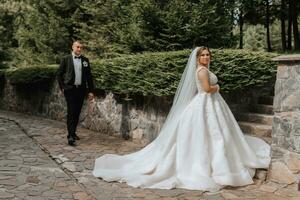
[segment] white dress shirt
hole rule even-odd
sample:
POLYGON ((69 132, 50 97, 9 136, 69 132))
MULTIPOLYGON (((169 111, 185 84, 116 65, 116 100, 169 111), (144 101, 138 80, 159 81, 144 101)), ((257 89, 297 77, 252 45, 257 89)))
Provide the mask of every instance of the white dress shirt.
POLYGON ((82 79, 82 63, 81 58, 75 58, 76 55, 72 52, 73 61, 74 65, 75 77, 74 85, 81 85, 82 79))

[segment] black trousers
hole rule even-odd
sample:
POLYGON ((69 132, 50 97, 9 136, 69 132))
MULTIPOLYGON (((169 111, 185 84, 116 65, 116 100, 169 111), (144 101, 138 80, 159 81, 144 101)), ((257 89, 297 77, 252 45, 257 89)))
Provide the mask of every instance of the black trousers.
POLYGON ((76 133, 76 129, 79 121, 79 118, 82 107, 86 93, 86 89, 81 87, 75 87, 75 86, 72 88, 64 91, 64 95, 66 100, 67 106, 67 124, 68 136, 66 137, 70 138, 71 136, 73 139, 76 133))

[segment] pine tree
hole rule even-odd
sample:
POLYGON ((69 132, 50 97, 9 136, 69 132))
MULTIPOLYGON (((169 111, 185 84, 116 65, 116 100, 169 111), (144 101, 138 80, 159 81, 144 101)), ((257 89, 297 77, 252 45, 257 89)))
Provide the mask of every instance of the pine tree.
POLYGON ((46 0, 42 1, 36 0, 28 0, 27 6, 23 13, 22 21, 19 22, 18 29, 15 36, 18 41, 18 47, 15 53, 18 65, 26 66, 39 63, 58 63, 60 58, 69 51, 72 38, 75 35, 71 18, 76 9, 76 1, 52 0, 46 0))
POLYGON ((262 51, 266 49, 265 29, 263 25, 259 25, 253 26, 255 25, 249 25, 246 29, 244 35, 244 48, 247 49, 255 51, 262 51))
POLYGON ((6 68, 10 65, 6 64, 11 60, 11 49, 16 46, 17 41, 14 38, 15 29, 14 24, 14 20, 20 7, 19 3, 12 2, 8 0, 0 0, 0 69, 2 68, 6 68))
MULTIPOLYGON (((128 36, 127 32, 129 32, 132 37, 138 32, 134 31, 135 25, 132 21, 133 19, 131 13, 133 13, 131 6, 132 2, 124 0, 109 1, 103 0, 97 1, 81 0, 80 8, 76 14, 73 19, 79 25, 77 29, 78 37, 82 39, 90 52, 99 58, 99 57, 112 56, 108 54, 115 53, 130 53, 130 47, 123 41, 128 41, 127 35, 128 36), (133 32, 130 30, 134 30, 133 32)), ((138 42, 130 38, 133 43, 138 42)))
POLYGON ((79 18, 81 28, 79 28, 80 37, 88 41, 88 48, 93 51, 99 56, 104 53, 114 52, 119 53, 124 53, 148 51, 161 51, 191 48, 196 45, 207 45, 213 47, 230 47, 234 41, 231 32, 231 25, 232 21, 231 16, 232 4, 229 4, 230 1, 201 1, 201 2, 190 0, 170 0, 166 1, 154 0, 144 0, 136 1, 124 0, 91 2, 86 0, 81 3, 82 12, 79 18))
POLYGON ((146 12, 140 15, 148 17, 142 18, 142 29, 145 37, 151 38, 148 41, 156 41, 156 43, 152 42, 154 46, 149 48, 150 50, 154 49, 163 50, 174 50, 188 48, 198 45, 205 45, 213 47, 228 47, 232 45, 233 39, 231 36, 231 22, 229 5, 220 3, 219 1, 207 1, 177 0, 171 0, 162 7, 161 4, 156 3, 156 7, 153 6, 155 2, 154 0, 150 4, 152 9, 142 9, 146 12), (157 8, 161 8, 160 13, 157 8), (152 10, 152 14, 148 12, 152 10))

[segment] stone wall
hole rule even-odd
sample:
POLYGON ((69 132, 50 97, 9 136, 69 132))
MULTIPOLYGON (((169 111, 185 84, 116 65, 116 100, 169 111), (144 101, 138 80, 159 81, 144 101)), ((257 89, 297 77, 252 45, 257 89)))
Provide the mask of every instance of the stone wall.
POLYGON ((285 56, 280 56, 274 59, 279 62, 277 69, 277 77, 275 87, 274 105, 273 106, 274 114, 272 132, 272 161, 270 171, 270 179, 283 184, 290 184, 298 182, 300 179, 300 55, 287 55, 285 56))
MULTIPOLYGON (((106 94, 102 91, 97 91, 95 101, 89 104, 85 102, 80 119, 80 123, 85 127, 106 134, 121 136, 127 139, 131 138, 143 143, 147 143, 155 139, 165 119, 172 102, 172 97, 148 97, 139 96, 129 97, 132 99, 127 99, 123 96, 110 93, 106 94)), ((64 121, 66 117, 66 106, 64 97, 60 93, 56 82, 37 86, 29 86, 23 87, 11 85, 7 80, 0 94, 0 108, 2 109, 32 114, 51 118, 57 120, 64 121)), ((229 103, 233 113, 241 112, 245 110, 258 93, 257 91, 244 92, 228 94, 223 94, 224 99, 229 103)))

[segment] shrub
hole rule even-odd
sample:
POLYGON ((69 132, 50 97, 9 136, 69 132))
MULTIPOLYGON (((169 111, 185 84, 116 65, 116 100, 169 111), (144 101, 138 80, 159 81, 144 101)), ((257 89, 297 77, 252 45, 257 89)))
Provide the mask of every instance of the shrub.
MULTIPOLYGON (((191 50, 152 53, 148 53, 133 55, 128 55, 110 59, 94 60, 92 63, 92 71, 94 78, 96 89, 110 91, 117 94, 134 95, 134 94, 148 96, 148 95, 161 96, 168 96, 174 94, 183 71, 187 62, 191 50)), ((270 60, 277 54, 242 50, 222 50, 212 49, 212 58, 211 69, 218 77, 222 92, 241 90, 245 90, 251 87, 257 87, 262 86, 271 81, 276 76, 276 63, 270 60)), ((27 68, 19 68, 13 71, 9 70, 6 74, 11 83, 16 84, 38 84, 42 82, 48 82, 54 79, 57 70, 57 66, 35 66, 27 68)))
MULTIPOLYGON (((151 95, 160 96, 171 95, 175 93, 179 80, 187 62, 190 50, 167 52, 153 53, 148 53, 137 55, 125 56, 118 58, 93 61, 93 72, 97 88, 122 94, 128 94, 137 93, 145 95, 151 95)), ((246 89, 253 86, 262 86, 274 78, 276 74, 276 63, 270 60, 277 54, 240 50, 221 50, 213 49, 212 55, 211 71, 215 72, 218 77, 221 88, 223 92, 246 89)))
POLYGON ((43 83, 47 83, 53 80, 57 71, 57 66, 49 65, 45 66, 37 66, 18 68, 14 70, 7 70, 5 76, 9 79, 11 84, 20 85, 37 85, 43 83))

